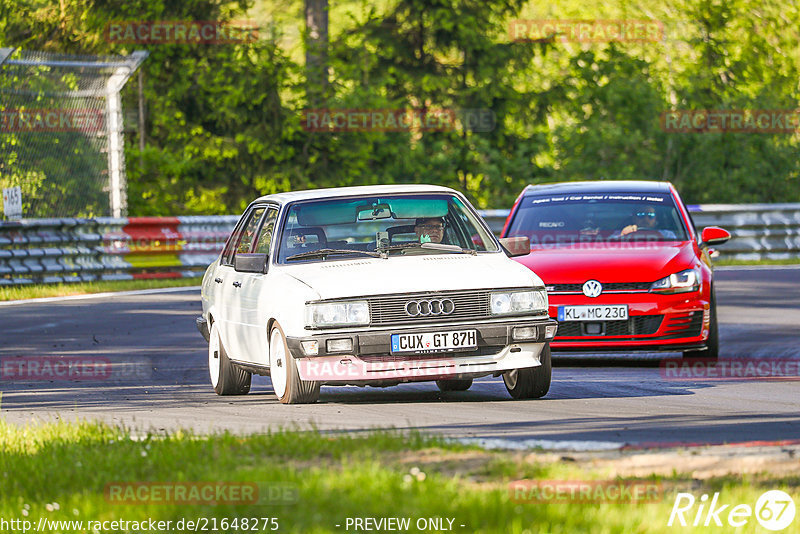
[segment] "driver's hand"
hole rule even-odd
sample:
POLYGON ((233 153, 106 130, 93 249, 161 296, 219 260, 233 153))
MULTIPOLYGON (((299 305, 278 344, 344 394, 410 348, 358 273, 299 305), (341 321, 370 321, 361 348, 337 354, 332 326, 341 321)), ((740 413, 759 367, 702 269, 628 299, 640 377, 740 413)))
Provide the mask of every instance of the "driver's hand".
POLYGON ((638 226, 634 224, 635 225, 629 225, 623 228, 619 234, 623 236, 637 231, 638 230, 638 226))

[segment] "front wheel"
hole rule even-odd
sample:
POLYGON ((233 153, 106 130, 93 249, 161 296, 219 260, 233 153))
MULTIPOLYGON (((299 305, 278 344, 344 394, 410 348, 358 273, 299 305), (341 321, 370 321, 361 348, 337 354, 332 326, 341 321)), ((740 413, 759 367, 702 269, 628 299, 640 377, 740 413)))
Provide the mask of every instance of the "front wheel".
POLYGON ((277 323, 270 332, 269 355, 270 376, 274 392, 282 404, 297 404, 314 403, 318 400, 320 392, 320 383, 316 381, 305 381, 299 378, 296 362, 289 352, 284 333, 277 323))
POLYGON ((546 395, 549 390, 552 372, 551 353, 549 344, 546 344, 540 355, 540 359, 541 365, 536 367, 510 370, 503 374, 503 379, 507 389, 512 398, 520 400, 521 399, 540 398, 546 395))
POLYGON ((213 388, 218 395, 244 395, 250 391, 252 374, 238 368, 231 363, 223 346, 216 320, 211 327, 209 338, 209 354, 208 358, 210 379, 213 388))

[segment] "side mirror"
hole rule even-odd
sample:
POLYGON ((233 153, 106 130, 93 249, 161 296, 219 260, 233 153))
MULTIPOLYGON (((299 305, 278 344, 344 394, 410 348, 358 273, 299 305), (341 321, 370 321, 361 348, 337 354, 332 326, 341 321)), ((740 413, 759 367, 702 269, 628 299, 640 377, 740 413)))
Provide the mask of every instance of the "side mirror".
POLYGON ((234 270, 238 272, 243 272, 265 274, 268 269, 268 260, 269 256, 266 254, 250 253, 237 253, 234 258, 234 270))
POLYGON ((518 236, 514 237, 508 237, 499 239, 501 245, 509 257, 514 257, 528 255, 530 252, 530 239, 526 236, 518 236))
POLYGON ((718 227, 712 226, 703 229, 701 233, 701 246, 721 245, 729 240, 732 236, 728 231, 718 227))

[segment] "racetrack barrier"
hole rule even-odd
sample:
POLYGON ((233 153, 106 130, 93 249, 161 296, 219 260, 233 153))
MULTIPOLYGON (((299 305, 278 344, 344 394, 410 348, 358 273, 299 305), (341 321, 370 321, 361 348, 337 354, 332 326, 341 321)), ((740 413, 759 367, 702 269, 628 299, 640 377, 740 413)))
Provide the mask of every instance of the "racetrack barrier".
MULTIPOLYGON (((199 277, 220 252, 239 216, 179 216, 175 217, 152 217, 69 219, 29 219, 20 221, 0 222, 0 286, 105 280, 199 277)), ((753 204, 749 205, 698 205, 689 207, 696 227, 720 226, 730 231, 734 236, 729 242, 716 248, 722 258, 750 260, 769 259, 800 259, 800 204, 753 204)), ((499 234, 510 210, 482 210, 481 214, 495 233, 499 234)))
POLYGON ((83 282, 99 280, 121 280, 165 278, 199 277, 218 254, 239 216, 182 216, 169 217, 96 218, 88 219, 32 219, 15 222, 0 222, 0 285, 20 285, 40 283, 83 282))

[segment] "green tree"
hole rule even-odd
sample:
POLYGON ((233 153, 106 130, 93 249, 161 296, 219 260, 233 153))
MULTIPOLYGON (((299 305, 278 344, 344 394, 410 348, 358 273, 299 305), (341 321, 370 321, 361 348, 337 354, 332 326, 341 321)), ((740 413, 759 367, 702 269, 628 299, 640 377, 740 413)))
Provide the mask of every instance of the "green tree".
POLYGON ((337 73, 337 103, 345 107, 356 107, 431 110, 483 110, 494 114, 494 128, 489 131, 479 131, 460 124, 450 130, 365 135, 352 141, 371 143, 370 160, 362 165, 393 182, 430 182, 453 186, 464 190, 481 206, 508 204, 529 180, 545 171, 536 168, 535 156, 547 147, 543 136, 544 98, 524 88, 526 80, 531 74, 531 59, 546 52, 548 43, 537 44, 508 42, 506 31, 508 19, 519 12, 522 1, 434 0, 399 0, 385 13, 370 12, 365 22, 344 33, 333 45, 334 68, 337 73))

